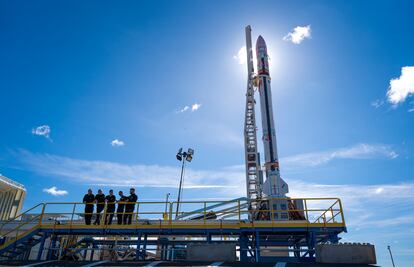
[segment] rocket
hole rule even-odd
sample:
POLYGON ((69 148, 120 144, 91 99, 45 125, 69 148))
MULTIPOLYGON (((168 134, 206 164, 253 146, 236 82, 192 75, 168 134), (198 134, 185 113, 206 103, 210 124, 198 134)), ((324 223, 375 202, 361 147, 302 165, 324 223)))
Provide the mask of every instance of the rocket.
POLYGON ((263 185, 263 191, 267 196, 284 198, 288 192, 288 185, 280 176, 279 163, 276 138, 275 126, 273 114, 271 88, 271 80, 269 72, 269 68, 267 47, 265 41, 262 36, 259 36, 256 43, 257 69, 257 73, 256 82, 260 96, 261 116, 262 122, 265 163, 264 165, 266 174, 266 179, 263 185))

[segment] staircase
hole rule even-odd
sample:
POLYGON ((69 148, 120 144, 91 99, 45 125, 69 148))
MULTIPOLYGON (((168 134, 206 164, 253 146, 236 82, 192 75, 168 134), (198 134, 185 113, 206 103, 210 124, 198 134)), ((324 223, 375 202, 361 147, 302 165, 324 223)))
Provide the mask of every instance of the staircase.
POLYGON ((44 233, 38 231, 40 230, 36 229, 32 231, 27 233, 24 237, 22 237, 17 240, 4 245, 4 246, 0 247, 0 259, 8 259, 6 260, 16 259, 20 256, 26 252, 30 252, 31 248, 38 244, 42 239, 44 235, 44 233))
POLYGON ((43 213, 41 212, 34 216, 29 217, 23 220, 24 216, 29 212, 40 208, 41 210, 44 206, 43 202, 17 216, 16 217, 4 222, 1 222, 0 227, 0 259, 10 260, 11 259, 18 259, 19 256, 24 255, 25 252, 29 253, 32 247, 36 245, 41 241, 45 234, 39 231, 43 213))

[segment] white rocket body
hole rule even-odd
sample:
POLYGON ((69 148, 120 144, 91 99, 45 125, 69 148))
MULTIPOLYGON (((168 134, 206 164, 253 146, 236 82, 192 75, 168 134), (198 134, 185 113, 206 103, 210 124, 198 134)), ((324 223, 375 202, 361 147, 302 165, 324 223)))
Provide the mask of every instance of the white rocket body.
POLYGON ((263 186, 264 194, 270 197, 285 197, 288 192, 288 185, 280 176, 279 163, 277 149, 277 145, 275 127, 273 115, 271 88, 271 81, 269 73, 268 54, 266 44, 262 36, 259 36, 256 44, 257 67, 258 73, 257 79, 257 84, 260 95, 261 117, 262 121, 263 137, 265 160, 265 165, 266 179, 263 186))

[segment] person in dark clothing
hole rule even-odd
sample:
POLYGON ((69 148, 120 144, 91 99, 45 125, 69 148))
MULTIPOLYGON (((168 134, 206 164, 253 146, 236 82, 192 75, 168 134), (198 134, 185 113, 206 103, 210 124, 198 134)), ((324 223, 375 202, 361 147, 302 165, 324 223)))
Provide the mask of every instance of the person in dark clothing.
POLYGON ((94 205, 95 197, 92 193, 92 189, 88 189, 88 193, 84 195, 83 200, 84 205, 85 203, 85 209, 84 213, 85 223, 86 225, 90 225, 94 208, 94 205))
POLYGON ((101 213, 104 209, 105 205, 105 196, 102 191, 103 190, 99 189, 97 194, 95 196, 95 202, 97 203, 96 218, 94 224, 95 225, 99 225, 100 223, 100 219, 101 213))
POLYGON ((113 196, 113 189, 109 190, 109 196, 108 194, 105 198, 105 200, 107 204, 106 213, 105 224, 111 225, 115 210, 115 206, 116 198, 114 194, 113 196))
POLYGON ((128 196, 128 205, 127 203, 125 207, 124 224, 131 224, 132 219, 132 215, 134 211, 135 205, 137 201, 138 198, 136 194, 135 195, 135 190, 136 189, 132 188, 130 190, 130 196, 128 196))
POLYGON ((118 225, 124 224, 123 223, 124 214, 125 210, 125 203, 128 199, 125 195, 124 197, 123 191, 119 191, 119 197, 120 197, 118 201, 117 214, 117 221, 118 225))

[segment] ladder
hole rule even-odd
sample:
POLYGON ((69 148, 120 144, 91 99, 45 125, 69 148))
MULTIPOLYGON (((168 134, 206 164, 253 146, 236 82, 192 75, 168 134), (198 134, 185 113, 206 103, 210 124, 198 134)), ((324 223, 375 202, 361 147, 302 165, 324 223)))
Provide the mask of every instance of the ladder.
POLYGON ((257 199, 262 198, 262 182, 260 164, 260 157, 258 153, 257 138, 257 132, 255 110, 254 87, 254 73, 252 49, 251 32, 251 27, 247 26, 245 29, 246 35, 247 65, 248 74, 247 85, 246 102, 245 119, 244 130, 245 152, 246 176, 247 197, 250 201, 249 210, 255 210, 258 204, 257 199))

